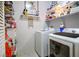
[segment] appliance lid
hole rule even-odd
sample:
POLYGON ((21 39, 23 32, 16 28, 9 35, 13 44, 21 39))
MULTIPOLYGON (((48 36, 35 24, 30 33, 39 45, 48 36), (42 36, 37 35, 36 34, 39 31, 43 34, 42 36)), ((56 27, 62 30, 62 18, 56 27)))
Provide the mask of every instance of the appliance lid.
POLYGON ((79 37, 79 34, 70 33, 64 32, 59 32, 55 33, 52 34, 54 34, 64 36, 68 37, 75 38, 79 37))

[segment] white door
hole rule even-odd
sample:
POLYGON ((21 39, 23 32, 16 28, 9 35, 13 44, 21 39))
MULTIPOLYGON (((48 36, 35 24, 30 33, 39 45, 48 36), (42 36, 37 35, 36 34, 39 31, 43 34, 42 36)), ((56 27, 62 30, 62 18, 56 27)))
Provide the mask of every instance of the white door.
POLYGON ((3 12, 4 8, 3 5, 4 7, 4 2, 0 1, 0 57, 6 56, 5 55, 5 29, 4 22, 5 24, 4 19, 4 10, 3 12))

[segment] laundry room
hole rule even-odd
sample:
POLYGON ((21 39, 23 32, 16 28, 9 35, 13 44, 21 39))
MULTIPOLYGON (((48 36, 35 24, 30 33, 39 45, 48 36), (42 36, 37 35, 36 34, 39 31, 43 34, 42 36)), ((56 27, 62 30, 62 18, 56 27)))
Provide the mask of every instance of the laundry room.
POLYGON ((79 1, 0 1, 0 57, 79 57, 79 1))

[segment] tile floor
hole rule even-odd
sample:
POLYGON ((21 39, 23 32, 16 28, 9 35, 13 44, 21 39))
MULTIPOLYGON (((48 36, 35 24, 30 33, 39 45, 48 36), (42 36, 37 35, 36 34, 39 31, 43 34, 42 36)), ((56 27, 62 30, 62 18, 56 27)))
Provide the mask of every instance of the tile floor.
POLYGON ((38 56, 34 50, 30 50, 30 52, 28 49, 28 52, 22 52, 22 53, 15 55, 18 57, 38 57, 38 56))

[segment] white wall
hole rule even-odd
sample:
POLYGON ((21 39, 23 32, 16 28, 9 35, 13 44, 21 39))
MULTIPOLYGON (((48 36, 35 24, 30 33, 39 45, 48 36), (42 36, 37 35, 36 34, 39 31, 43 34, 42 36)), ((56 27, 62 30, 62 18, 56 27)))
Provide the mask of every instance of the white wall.
POLYGON ((65 27, 64 32, 74 33, 72 32, 74 29, 75 33, 79 34, 79 28, 66 28, 65 27))
MULTIPOLYGON (((17 46, 17 53, 19 54, 21 53, 19 53, 22 48, 24 44, 23 45, 23 41, 26 42, 24 41, 25 39, 23 35, 23 32, 26 31, 24 29, 25 27, 23 25, 23 23, 24 22, 20 21, 20 15, 22 14, 24 7, 24 2, 20 1, 22 2, 19 1, 17 2, 13 2, 14 12, 14 17, 16 21, 17 26, 16 30, 16 34, 17 46), (24 27, 23 29, 22 27, 23 27, 24 27)), ((25 33, 24 33, 25 36, 27 34, 25 33)), ((25 25, 25 24, 24 23, 24 25, 25 25)))
POLYGON ((39 14, 40 18, 37 22, 37 20, 34 20, 34 27, 33 28, 29 28, 28 25, 28 21, 27 20, 25 21, 20 19, 20 15, 22 14, 24 7, 24 2, 20 1, 22 2, 18 1, 19 2, 13 2, 14 12, 15 10, 14 17, 15 18, 17 25, 17 32, 16 30, 17 34, 16 32, 17 47, 17 54, 18 56, 22 56, 26 55, 30 56, 29 52, 31 52, 31 54, 34 49, 34 34, 36 30, 38 30, 43 29, 45 22, 44 23, 45 18, 45 14, 46 10, 49 5, 48 2, 39 2, 39 14))

